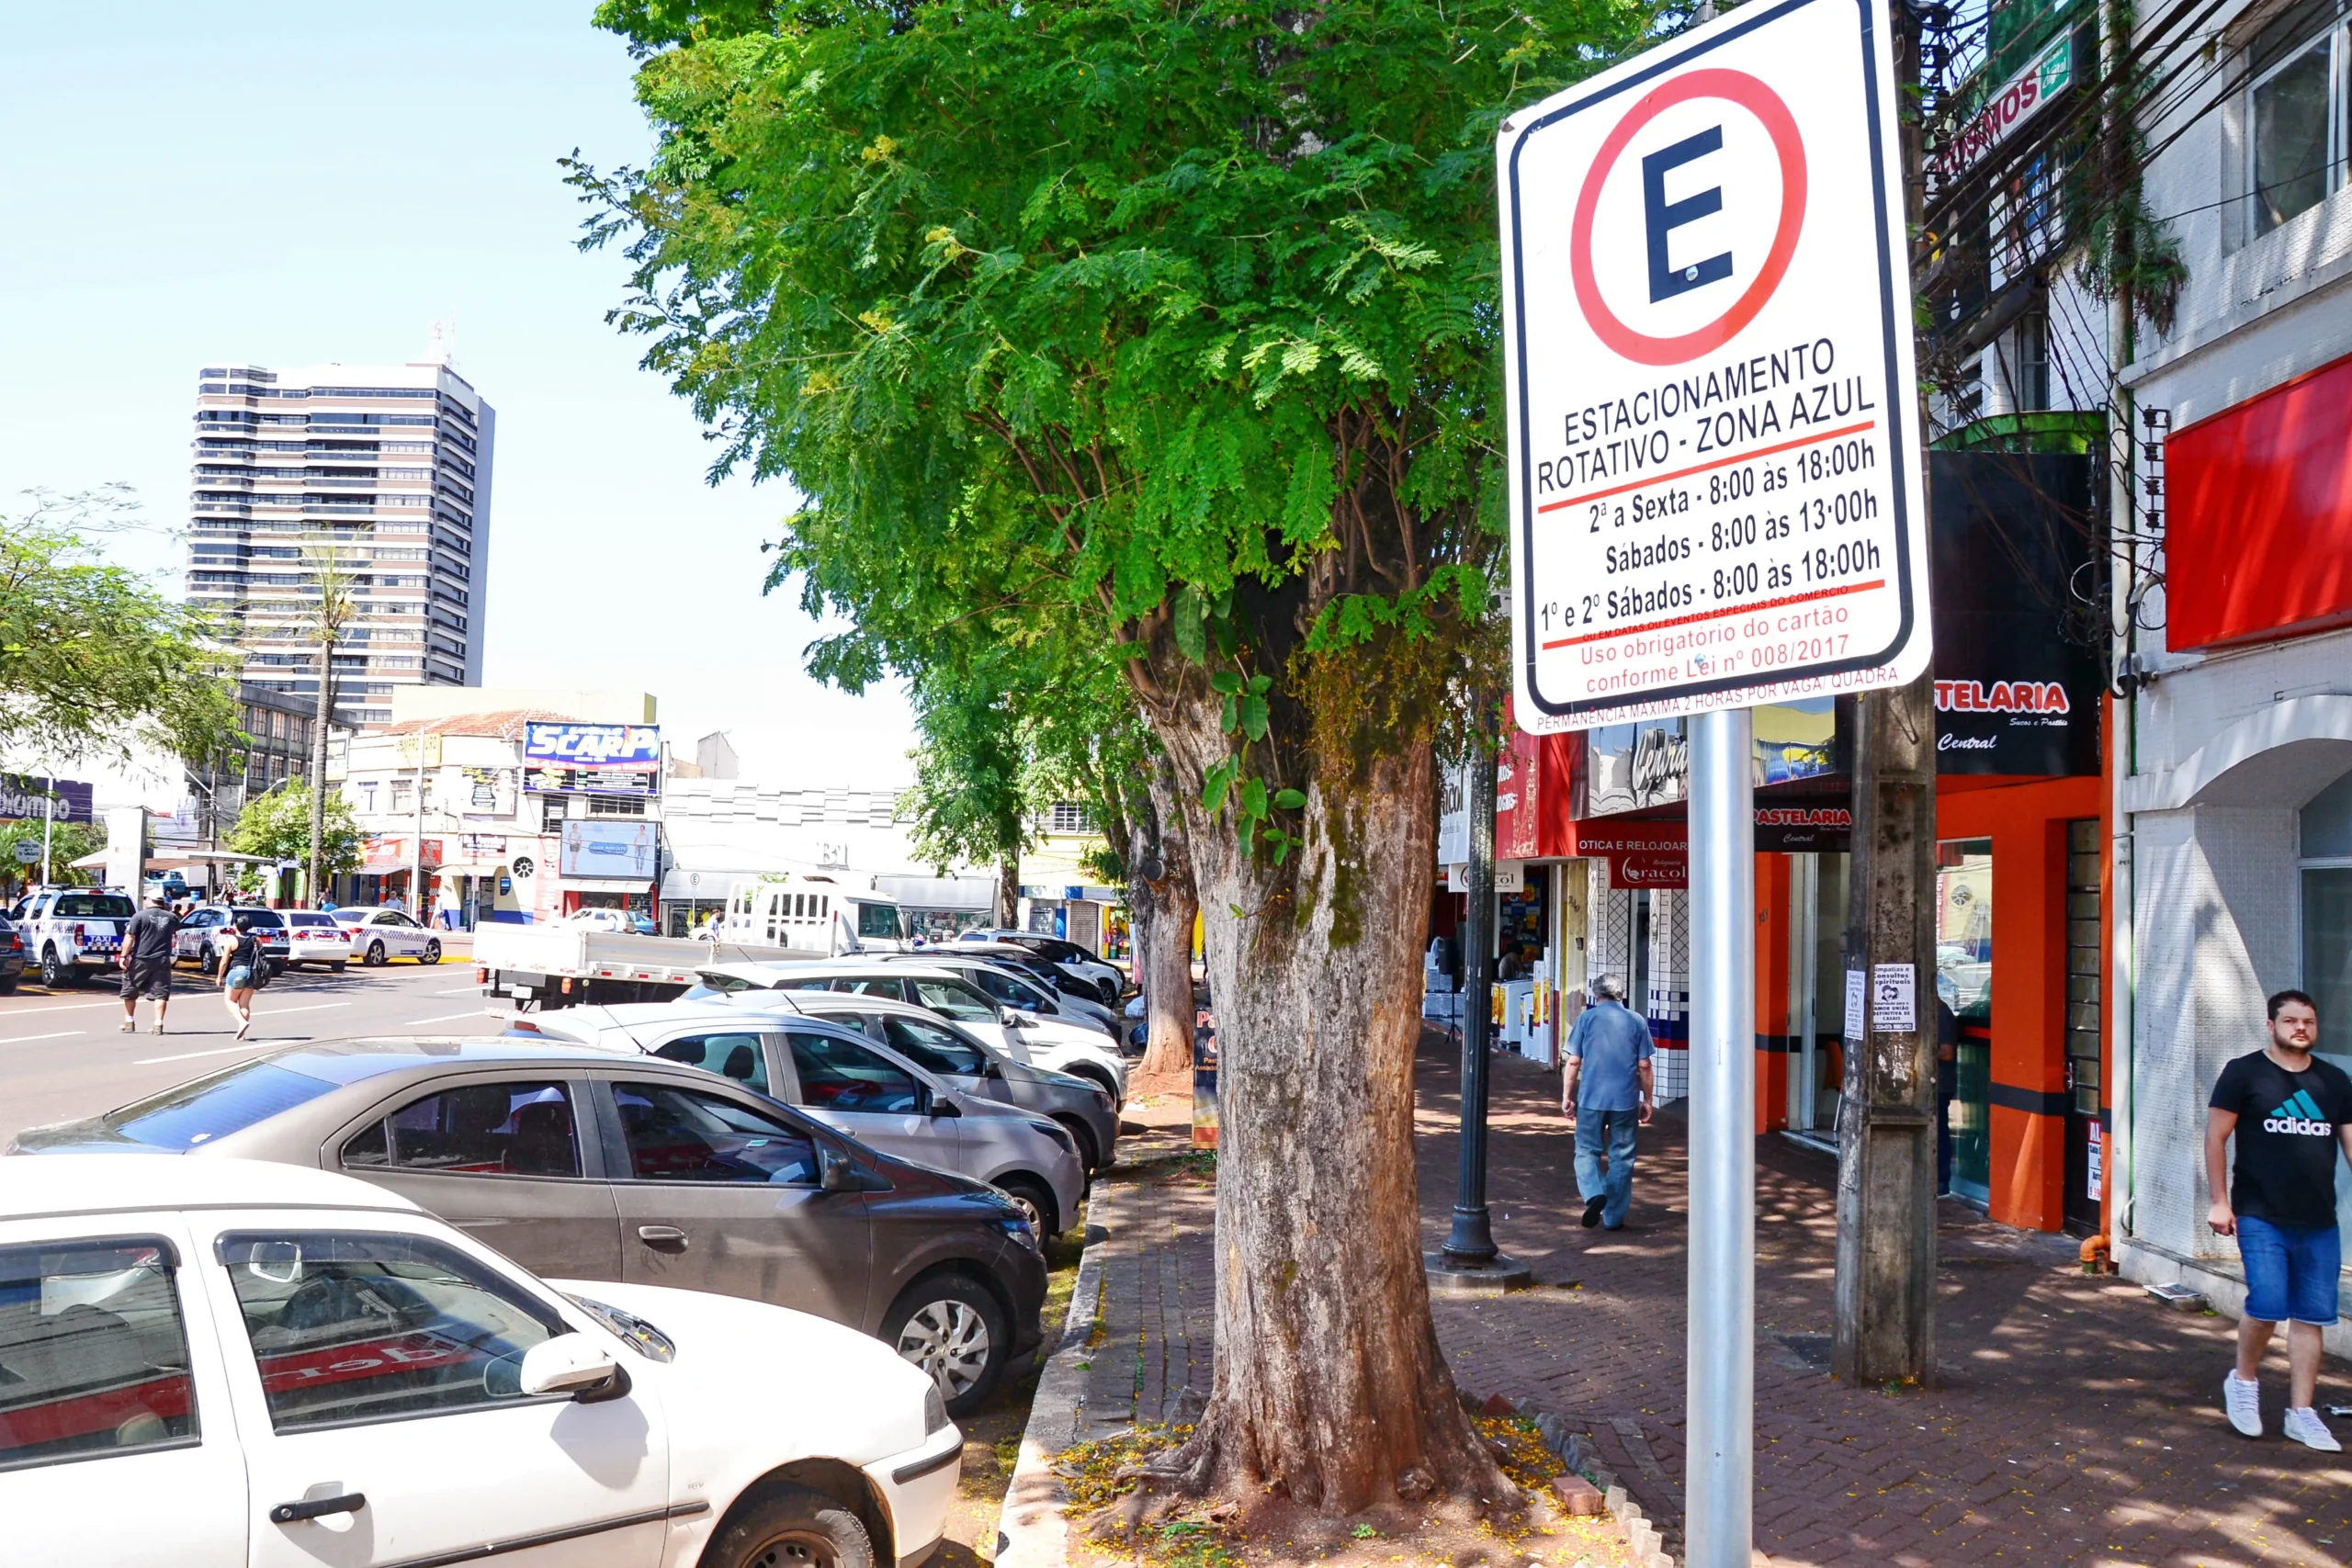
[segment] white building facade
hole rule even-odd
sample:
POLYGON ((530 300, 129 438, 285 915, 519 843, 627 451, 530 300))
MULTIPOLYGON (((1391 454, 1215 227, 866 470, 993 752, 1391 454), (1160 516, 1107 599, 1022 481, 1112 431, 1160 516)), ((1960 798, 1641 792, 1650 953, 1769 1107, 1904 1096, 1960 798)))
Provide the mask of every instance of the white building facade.
POLYGON ((389 722, 392 689, 413 684, 477 685, 481 683, 496 412, 445 361, 387 366, 329 365, 277 369, 220 362, 200 370, 196 404, 187 586, 189 602, 218 613, 238 630, 245 682, 315 700, 318 681, 315 612, 322 574, 341 577, 358 607, 334 656, 336 720, 352 726, 389 722))

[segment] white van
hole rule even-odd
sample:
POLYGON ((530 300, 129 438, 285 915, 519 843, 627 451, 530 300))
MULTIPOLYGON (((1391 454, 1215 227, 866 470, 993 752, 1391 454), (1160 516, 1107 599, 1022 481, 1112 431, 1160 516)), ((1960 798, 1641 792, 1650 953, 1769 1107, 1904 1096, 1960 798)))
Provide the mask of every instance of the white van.
POLYGON ((854 888, 820 874, 739 881, 730 890, 718 941, 750 947, 785 948, 796 953, 831 957, 853 953, 906 951, 909 940, 904 918, 896 900, 867 888, 854 888))

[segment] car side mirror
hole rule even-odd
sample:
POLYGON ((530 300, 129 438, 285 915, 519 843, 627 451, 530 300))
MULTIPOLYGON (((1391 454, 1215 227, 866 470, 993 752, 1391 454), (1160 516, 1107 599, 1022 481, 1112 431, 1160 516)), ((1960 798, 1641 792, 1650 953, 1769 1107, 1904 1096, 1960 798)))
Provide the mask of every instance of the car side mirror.
POLYGON ((926 1108, 926 1112, 932 1119, 948 1119, 960 1118, 963 1114, 958 1107, 952 1100, 941 1095, 933 1095, 926 1108))
POLYGON ((519 1389, 525 1396, 555 1393, 593 1394, 608 1390, 622 1375, 615 1357, 582 1332, 559 1335, 526 1350, 520 1368, 519 1389))
POLYGON ((856 1190, 858 1185, 854 1179, 854 1168, 851 1162, 837 1151, 820 1145, 819 1148, 820 1178, 819 1187, 821 1191, 834 1193, 856 1190))

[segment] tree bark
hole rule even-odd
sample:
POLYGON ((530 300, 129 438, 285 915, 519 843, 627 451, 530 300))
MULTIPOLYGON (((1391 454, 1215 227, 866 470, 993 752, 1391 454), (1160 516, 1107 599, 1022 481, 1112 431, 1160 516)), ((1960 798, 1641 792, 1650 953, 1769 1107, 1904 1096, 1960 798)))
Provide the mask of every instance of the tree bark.
MULTIPOLYGON (((1188 1070, 1193 1063, 1195 1016, 1192 964, 1193 929, 1200 907, 1183 813, 1165 761, 1153 767, 1149 805, 1159 838, 1155 849, 1163 874, 1148 883, 1136 874, 1133 885, 1143 892, 1151 908, 1149 930, 1137 927, 1136 979, 1144 996, 1148 1029, 1146 1051, 1138 1071, 1157 1074, 1188 1070)), ((1144 862, 1131 858, 1131 870, 1144 862)))
POLYGON ((998 870, 996 923, 1000 929, 1018 928, 1018 906, 1020 880, 1020 859, 1018 852, 1001 853, 998 870))
MULTIPOLYGON (((1212 818, 1199 806, 1201 776, 1235 750, 1200 667, 1157 658, 1148 716, 1169 756, 1202 898, 1216 915, 1205 925, 1207 970, 1220 1029, 1220 1142, 1216 1191, 1216 1368, 1212 1396, 1191 1438, 1150 1472, 1151 1486, 1250 1502, 1280 1495, 1329 1517, 1442 1494, 1506 1506, 1520 1500, 1469 1424, 1437 1341, 1427 1299, 1413 1142, 1414 1055, 1419 1030, 1419 942, 1432 874, 1431 750, 1425 737, 1365 755, 1317 756, 1304 768, 1306 805, 1292 816, 1303 845, 1278 867, 1263 845, 1244 850, 1232 809, 1212 818)), ((1295 757, 1306 737, 1281 737, 1295 757)))

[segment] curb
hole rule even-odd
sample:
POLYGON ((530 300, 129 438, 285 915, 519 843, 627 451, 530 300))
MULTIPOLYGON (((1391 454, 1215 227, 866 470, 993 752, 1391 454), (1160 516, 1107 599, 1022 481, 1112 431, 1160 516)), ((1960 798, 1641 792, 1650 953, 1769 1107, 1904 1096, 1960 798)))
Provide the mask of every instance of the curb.
POLYGON ((1630 1548, 1636 1568, 1680 1568, 1673 1556, 1663 1549, 1663 1538, 1612 1471, 1602 1462, 1589 1435, 1570 1430, 1565 1419, 1524 1401, 1507 1401, 1517 1415, 1534 1420, 1545 1441, 1571 1473, 1581 1474, 1603 1493, 1605 1506, 1630 1548))

